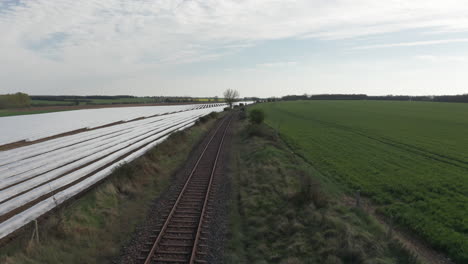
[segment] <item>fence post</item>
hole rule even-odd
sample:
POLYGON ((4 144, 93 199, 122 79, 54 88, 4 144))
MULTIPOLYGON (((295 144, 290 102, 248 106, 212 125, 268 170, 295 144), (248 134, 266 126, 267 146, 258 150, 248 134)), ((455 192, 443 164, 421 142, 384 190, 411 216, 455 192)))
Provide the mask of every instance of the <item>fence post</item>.
POLYGON ((31 246, 33 242, 39 243, 39 232, 37 220, 38 219, 34 220, 34 227, 31 238, 29 242, 29 243, 31 246))
POLYGON ((33 221, 35 221, 35 226, 36 238, 36 242, 39 243, 39 232, 37 219, 33 221))
POLYGON ((387 238, 390 239, 392 238, 393 234, 393 218, 392 215, 389 219, 389 221, 387 233, 387 238))
POLYGON ((360 199, 361 199, 360 195, 360 191, 358 188, 356 195, 356 207, 360 208, 360 199))

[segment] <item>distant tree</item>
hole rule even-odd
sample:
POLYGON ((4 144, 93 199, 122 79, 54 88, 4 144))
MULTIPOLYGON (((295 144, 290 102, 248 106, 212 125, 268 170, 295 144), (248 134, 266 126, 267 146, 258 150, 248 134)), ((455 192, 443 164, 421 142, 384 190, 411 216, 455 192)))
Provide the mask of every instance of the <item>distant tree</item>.
POLYGON ((27 94, 23 93, 15 93, 17 94, 12 94, 0 95, 0 108, 16 108, 29 107, 31 103, 31 99, 30 98, 27 94))
POLYGON ((214 99, 215 102, 218 102, 219 100, 218 96, 215 96, 214 99))
POLYGON ((227 103, 228 103, 230 108, 232 108, 233 103, 236 101, 239 96, 239 92, 237 90, 231 89, 227 89, 224 93, 224 98, 227 103))

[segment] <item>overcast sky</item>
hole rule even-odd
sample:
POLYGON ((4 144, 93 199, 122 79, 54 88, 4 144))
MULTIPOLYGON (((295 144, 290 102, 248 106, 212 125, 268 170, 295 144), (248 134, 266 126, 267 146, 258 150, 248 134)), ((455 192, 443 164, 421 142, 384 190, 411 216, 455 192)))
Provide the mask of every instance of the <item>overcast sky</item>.
POLYGON ((239 90, 242 96, 279 96, 289 94, 352 93, 383 94, 455 94, 468 93, 468 4, 465 0, 80 0, 0 0, 0 93, 25 92, 32 94, 107 94, 203 96, 220 96, 227 87, 239 90))

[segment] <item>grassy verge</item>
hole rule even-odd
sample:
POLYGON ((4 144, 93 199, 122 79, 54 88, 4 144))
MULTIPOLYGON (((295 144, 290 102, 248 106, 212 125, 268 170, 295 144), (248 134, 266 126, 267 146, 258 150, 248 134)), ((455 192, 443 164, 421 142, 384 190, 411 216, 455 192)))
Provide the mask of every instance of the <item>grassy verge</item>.
POLYGON ((332 264, 347 263, 417 263, 414 257, 404 250, 397 241, 389 238, 383 228, 372 218, 359 209, 343 207, 335 197, 337 191, 330 184, 318 182, 323 177, 308 164, 294 155, 274 131, 265 125, 253 126, 241 122, 237 127, 232 167, 232 176, 234 189, 231 204, 230 228, 231 232, 226 258, 226 263, 325 263, 332 264))
POLYGON ((40 243, 30 243, 29 239, 32 232, 32 226, 26 229, 19 237, 0 249, 0 263, 10 264, 29 263, 109 263, 119 252, 139 224, 144 220, 150 204, 169 184, 171 175, 183 164, 192 149, 213 125, 215 119, 208 119, 187 130, 173 134, 169 139, 154 148, 138 159, 117 169, 107 180, 75 201, 61 208, 44 219, 39 223, 40 243))

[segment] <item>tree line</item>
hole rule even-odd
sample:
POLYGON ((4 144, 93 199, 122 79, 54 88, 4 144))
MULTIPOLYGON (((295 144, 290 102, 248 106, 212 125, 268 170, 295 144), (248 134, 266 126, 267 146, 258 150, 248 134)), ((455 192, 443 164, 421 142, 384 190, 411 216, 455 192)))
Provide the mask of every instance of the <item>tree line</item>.
POLYGON ((319 95, 289 95, 281 97, 281 100, 289 101, 298 100, 372 100, 395 101, 421 101, 444 102, 449 102, 468 103, 468 94, 458 95, 427 96, 420 96, 398 95, 372 96, 364 94, 321 94, 319 95))

